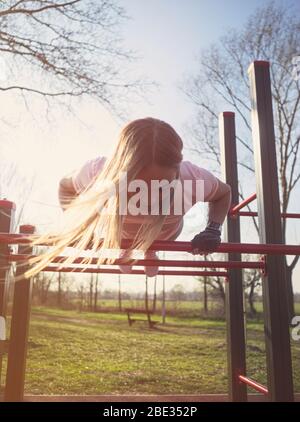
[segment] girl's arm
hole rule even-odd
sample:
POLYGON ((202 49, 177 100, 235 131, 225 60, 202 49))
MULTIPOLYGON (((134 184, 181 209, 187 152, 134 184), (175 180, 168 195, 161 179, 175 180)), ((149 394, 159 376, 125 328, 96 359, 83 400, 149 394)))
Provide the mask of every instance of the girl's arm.
POLYGON ((208 204, 208 222, 214 222, 218 223, 222 225, 229 211, 231 204, 232 199, 231 192, 231 188, 229 184, 224 183, 218 179, 219 185, 217 190, 214 195, 210 200, 208 204))
POLYGON ((209 200, 208 224, 204 231, 201 232, 193 238, 192 242, 192 253, 196 254, 199 253, 205 254, 205 252, 215 252, 221 242, 221 227, 227 215, 231 205, 231 188, 229 184, 224 183, 218 179, 219 184, 218 188, 214 194, 209 200))
POLYGON ((68 205, 77 195, 71 177, 65 177, 60 180, 59 187, 59 194, 58 192, 59 200, 60 204, 63 210, 65 209, 66 205, 68 205))

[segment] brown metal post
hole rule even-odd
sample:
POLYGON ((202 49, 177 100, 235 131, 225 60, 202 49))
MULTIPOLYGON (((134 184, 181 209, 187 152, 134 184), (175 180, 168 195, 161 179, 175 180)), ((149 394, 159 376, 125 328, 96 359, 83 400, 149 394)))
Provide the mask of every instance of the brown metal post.
MULTIPOLYGON (((242 269, 229 269, 229 282, 225 284, 226 305, 227 345, 228 377, 229 387, 229 399, 232 401, 247 401, 247 389, 245 385, 240 382, 238 376, 241 374, 246 374, 246 361, 245 342, 244 319, 242 269)), ((219 117, 219 127, 221 158, 222 174, 224 181, 231 186, 232 194, 232 203, 236 205, 239 201, 238 183, 237 160, 235 126, 235 115, 231 112, 222 112, 219 117)), ((224 242, 236 242, 240 243, 240 224, 239 217, 232 219, 227 217, 224 226, 224 242)), ((225 255, 227 261, 241 261, 241 253, 229 253, 225 255)))
MULTIPOLYGON (((31 302, 32 284, 32 279, 24 279, 16 282, 14 288, 14 296, 9 344, 7 373, 5 391, 5 401, 23 401, 26 362, 29 327, 31 302)), ((25 245, 19 245, 18 254, 32 254, 32 247, 25 245)), ((20 226, 20 233, 30 234, 34 234, 34 226, 28 225, 20 226)), ((18 276, 22 275, 28 268, 28 266, 21 267, 17 265, 16 274, 18 276)))
MULTIPOLYGON (((9 271, 10 265, 8 260, 5 256, 9 253, 9 246, 6 244, 0 244, 0 316, 5 318, 6 316, 8 298, 9 286, 9 271)), ((5 200, 0 200, 0 233, 10 233, 13 229, 15 210, 15 205, 13 202, 5 200)), ((1 381, 2 363, 2 357, 0 353, 0 379, 1 381)))
MULTIPOLYGON (((273 118, 271 86, 269 62, 263 61, 255 61, 250 66, 248 71, 250 80, 252 129, 254 152, 258 214, 260 237, 260 243, 272 243, 279 244, 283 243, 281 220, 276 153, 276 147, 273 118)), ((268 381, 269 396, 271 401, 293 401, 293 384, 288 312, 286 285, 285 263, 283 255, 268 255, 266 259, 267 273, 263 278, 263 295, 268 381)))

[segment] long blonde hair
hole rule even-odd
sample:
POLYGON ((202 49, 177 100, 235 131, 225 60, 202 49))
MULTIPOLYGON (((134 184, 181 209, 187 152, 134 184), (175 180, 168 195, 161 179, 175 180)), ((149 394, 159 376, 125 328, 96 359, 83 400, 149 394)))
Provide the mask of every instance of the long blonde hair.
MULTIPOLYGON (((128 183, 136 178, 137 174, 147 166, 153 163, 163 166, 178 168, 182 158, 182 140, 175 130, 167 123, 158 119, 147 117, 131 121, 121 131, 116 148, 111 158, 107 159, 102 170, 84 191, 66 206, 62 220, 62 228, 58 234, 52 232, 36 237, 30 237, 30 244, 34 246, 40 244, 51 246, 50 250, 27 261, 32 267, 23 274, 28 278, 33 276, 45 268, 53 259, 59 255, 69 246, 76 248, 74 253, 61 261, 60 267, 72 264, 82 251, 97 252, 97 265, 114 262, 114 258, 105 257, 104 250, 120 249, 122 237, 123 216, 120 212, 120 196, 118 190, 110 203, 110 213, 99 212, 99 204, 105 203, 107 196, 107 181, 111 182, 117 185, 120 181, 120 175, 126 171, 128 183)), ((134 238, 128 253, 129 258, 134 249, 146 251, 157 237, 163 225, 165 215, 148 215, 140 226, 134 238)), ((81 264, 88 265, 93 257, 85 257, 81 264)))

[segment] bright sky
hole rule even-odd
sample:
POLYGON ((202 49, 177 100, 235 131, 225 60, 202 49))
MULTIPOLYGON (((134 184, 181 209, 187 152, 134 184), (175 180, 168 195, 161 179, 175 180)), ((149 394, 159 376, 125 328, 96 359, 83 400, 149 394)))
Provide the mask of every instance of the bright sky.
MULTIPOLYGON (((149 102, 141 103, 133 107, 130 119, 148 116, 157 117, 170 123, 185 140, 184 125, 194 116, 194 109, 176 87, 182 79, 196 70, 196 57, 202 49, 218 39, 228 27, 242 28, 249 14, 266 1, 262 0, 253 0, 247 3, 236 0, 219 1, 215 0, 188 0, 184 1, 170 0, 120 0, 131 20, 124 24, 123 31, 125 46, 136 51, 142 58, 135 68, 137 74, 143 74, 160 84, 159 89, 149 97, 149 102)), ((81 165, 87 160, 98 155, 108 155, 112 150, 121 126, 113 117, 98 104, 87 100, 79 102, 76 106, 76 117, 56 111, 52 115, 53 120, 49 122, 40 117, 41 111, 41 101, 34 100, 30 105, 30 112, 24 112, 24 104, 17 103, 7 93, 2 99, 6 113, 4 117, 8 124, 1 124, 3 142, 0 147, 4 158, 15 160, 28 178, 31 173, 36 173, 36 183, 25 210, 28 223, 49 224, 59 216, 57 196, 57 185, 60 178, 65 174, 81 165)), ((194 227, 188 229, 181 238, 188 240, 199 231, 204 228, 206 209, 204 205, 200 203, 195 216, 196 221, 194 227)), ((144 282, 138 277, 122 277, 126 280, 125 290, 144 288, 144 282)), ((199 285, 192 279, 173 279, 168 279, 168 287, 180 282, 188 289, 199 285)), ((299 225, 294 222, 289 234, 289 243, 299 243, 299 225)), ((101 276, 104 288, 116 288, 117 277, 101 276)), ((252 234, 252 227, 245 223, 242 230, 243 240, 256 241, 252 234)), ((300 291, 299 270, 295 288, 300 291)), ((249 193, 255 190, 255 186, 248 186, 249 193)), ((289 4, 299 5, 296 0, 290 0, 289 4)), ((297 211, 297 203, 294 199, 294 211, 297 211)), ((14 200, 12 193, 9 199, 14 200)))

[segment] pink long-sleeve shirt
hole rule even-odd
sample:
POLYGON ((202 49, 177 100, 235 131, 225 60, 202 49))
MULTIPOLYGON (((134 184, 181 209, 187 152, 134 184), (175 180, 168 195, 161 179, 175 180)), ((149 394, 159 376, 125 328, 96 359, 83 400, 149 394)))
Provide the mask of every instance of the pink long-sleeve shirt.
MULTIPOLYGON (((170 215, 166 215, 165 221, 159 236, 157 239, 162 240, 174 240, 181 232, 183 225, 183 218, 185 213, 196 203, 200 201, 209 202, 214 195, 218 188, 219 181, 211 172, 188 161, 182 161, 180 165, 179 179, 185 187, 183 197, 188 195, 189 199, 183 208, 183 212, 179 215, 175 215, 175 213, 170 213, 170 215), (196 181, 201 181, 202 190, 199 197, 199 190, 197 196, 196 181), (186 185, 184 183, 185 181, 191 181, 186 185)), ((99 156, 84 163, 84 165, 72 174, 72 180, 76 193, 80 194, 102 170, 107 158, 99 156)), ((124 220, 122 238, 133 238, 138 229, 146 217, 142 215, 132 216, 134 215, 125 215, 124 220)))

